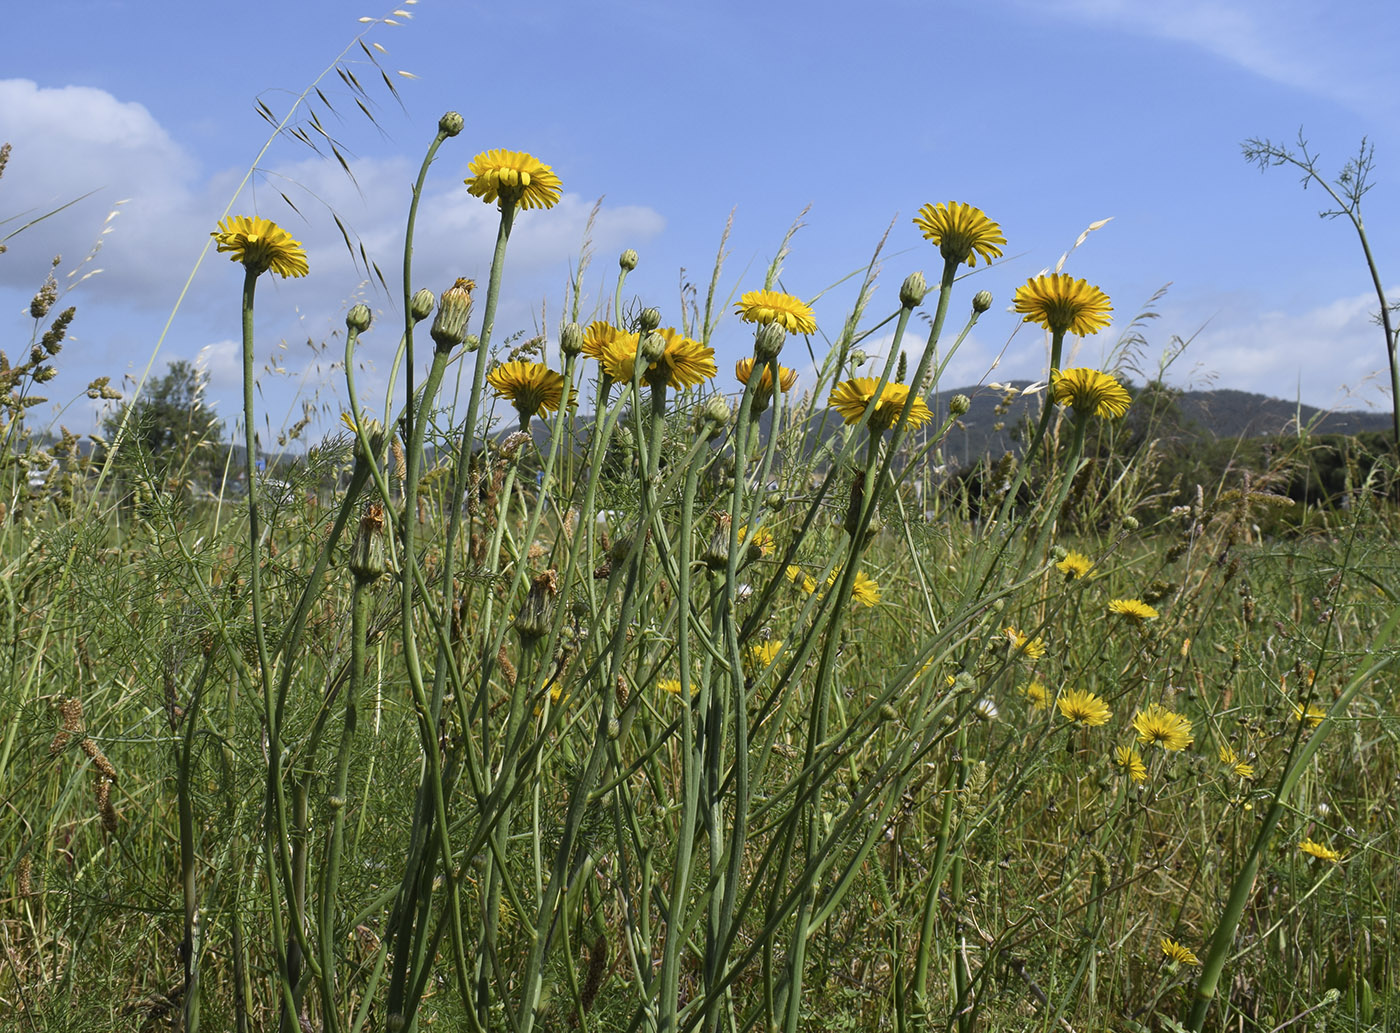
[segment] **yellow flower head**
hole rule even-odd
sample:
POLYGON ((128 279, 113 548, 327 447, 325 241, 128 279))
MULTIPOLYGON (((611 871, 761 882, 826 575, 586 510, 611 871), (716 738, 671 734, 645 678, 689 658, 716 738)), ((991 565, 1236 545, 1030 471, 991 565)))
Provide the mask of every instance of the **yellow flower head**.
POLYGON ((1299 843, 1299 851, 1324 861, 1335 863, 1339 863, 1343 856, 1337 851, 1323 844, 1314 841, 1309 838, 1306 838, 1299 843))
POLYGON ((1069 551, 1061 561, 1056 564, 1056 568, 1065 576, 1067 580, 1072 580, 1086 577, 1094 568, 1093 562, 1086 556, 1078 552, 1069 551))
POLYGON ((1031 681, 1023 690, 1023 694, 1034 710, 1041 710, 1048 709, 1050 702, 1050 694, 1046 686, 1037 681, 1031 681))
POLYGON ((1058 706, 1063 716, 1072 722, 1088 726, 1099 726, 1105 724, 1111 716, 1111 711, 1105 701, 1092 692, 1085 690, 1067 690, 1059 697, 1058 706))
POLYGON ((862 571, 857 571, 852 585, 852 601, 867 607, 875 607, 880 601, 880 590, 878 582, 868 576, 862 571))
MULTIPOLYGON (((765 364, 762 368, 762 375, 755 392, 755 402, 765 405, 773 394, 773 381, 771 369, 765 364)), ((779 365, 778 384, 785 395, 792 390, 797 380, 797 371, 779 365)), ((755 360, 752 356, 736 362, 735 373, 740 383, 747 385, 753 372, 755 360)))
POLYGON ((512 401, 524 420, 542 411, 554 411, 559 407, 565 382, 563 375, 549 369, 545 364, 521 361, 511 361, 497 366, 488 374, 487 381, 498 394, 512 401))
POLYGON ((1072 407, 1078 417, 1097 416, 1106 419, 1117 419, 1125 414, 1131 403, 1131 395, 1112 375, 1087 368, 1073 368, 1064 371, 1052 370, 1050 392, 1053 402, 1072 407))
POLYGON ((469 193, 488 202, 499 200, 503 206, 508 203, 524 209, 537 208, 548 209, 558 203, 561 195, 561 182, 550 166, 544 164, 528 153, 503 150, 490 150, 478 155, 468 166, 472 174, 465 180, 469 193))
POLYGON ((585 331, 581 350, 582 354, 602 362, 609 351, 620 338, 625 340, 623 347, 629 356, 635 355, 639 339, 639 334, 625 334, 606 322, 596 321, 589 324, 585 331))
POLYGON ((948 202, 935 205, 925 204, 913 220, 922 232, 924 238, 939 246, 942 257, 946 260, 974 266, 979 255, 988 265, 994 257, 1002 257, 1001 245, 1007 244, 999 225, 991 220, 978 208, 958 202, 948 202))
POLYGON ((1147 779, 1147 770, 1140 754, 1133 746, 1120 746, 1115 748, 1114 755, 1115 763, 1122 768, 1133 782, 1141 783, 1147 779))
POLYGON ((1191 721, 1186 717, 1168 710, 1157 703, 1152 703, 1135 715, 1132 723, 1142 744, 1157 744, 1170 751, 1180 751, 1191 745, 1193 741, 1191 721))
POLYGON ((772 664, 783 647, 783 639, 771 639, 751 646, 748 651, 748 657, 753 667, 759 671, 765 669, 772 664))
MULTIPOLYGON (((718 370, 713 358, 714 350, 684 336, 673 328, 665 328, 659 332, 667 343, 661 358, 649 365, 642 378, 646 383, 681 388, 702 383, 716 375, 718 370)), ((604 354, 601 361, 605 371, 613 380, 626 383, 631 381, 637 356, 638 334, 619 334, 604 345, 604 354)))
POLYGON ((803 571, 799 566, 789 565, 786 570, 787 577, 802 591, 807 594, 812 594, 817 590, 817 584, 815 579, 803 571))
POLYGON ((1066 274, 1054 273, 1034 277, 1015 292, 1013 309, 1024 314, 1024 321, 1038 323, 1054 334, 1070 332, 1080 336, 1094 334, 1111 323, 1108 314, 1112 311, 1107 295, 1082 279, 1076 280, 1066 274))
POLYGON ((1109 604, 1108 608, 1111 613, 1120 615, 1132 623, 1139 625, 1146 621, 1158 619, 1159 613, 1155 608, 1137 599, 1112 599, 1109 604))
POLYGON ((1171 938, 1163 937, 1160 942, 1161 951, 1172 962, 1195 967, 1199 967, 1201 963, 1198 957, 1188 948, 1171 938))
MULTIPOLYGON (((839 411, 847 425, 857 423, 876 392, 879 382, 878 378, 860 377, 845 381, 834 390, 828 404, 839 411)), ((869 421, 869 428, 872 434, 880 433, 889 428, 902 411, 909 396, 909 386, 888 381, 881 391, 869 421)), ((924 400, 916 396, 909 413, 907 428, 913 429, 930 420, 933 416, 924 400)))
POLYGON ((743 321, 761 324, 778 324, 790 333, 813 334, 817 328, 811 308, 799 299, 785 293, 765 290, 744 293, 736 305, 736 312, 743 321))
POLYGON ((1006 627, 1003 632, 1008 641, 1010 652, 1013 657, 1024 656, 1032 660, 1040 659, 1046 654, 1046 646, 1041 638, 1032 638, 1013 627, 1006 627))
POLYGON ((306 276, 308 272, 308 265, 304 248, 284 230, 269 220, 258 217, 234 216, 218 222, 219 229, 210 234, 216 239, 218 253, 230 253, 231 261, 240 262, 257 276, 269 270, 285 278, 306 276))
POLYGON ((1254 767, 1249 763, 1242 761, 1234 749, 1227 744, 1221 744, 1218 750, 1219 759, 1221 763, 1232 770, 1238 777, 1246 779, 1251 778, 1254 773, 1254 767))
POLYGON ((1293 707, 1295 716, 1300 722, 1306 722, 1310 728, 1314 728, 1321 724, 1326 715, 1326 709, 1319 704, 1315 703, 1308 704, 1306 709, 1301 705, 1295 703, 1293 707))
MULTIPOLYGON (((748 544, 749 549, 754 550, 757 554, 756 558, 761 558, 770 555, 775 547, 775 543, 772 533, 764 528, 760 527, 755 529, 752 540, 748 544)), ((747 526, 740 526, 737 533, 738 544, 745 544, 747 537, 747 526)))

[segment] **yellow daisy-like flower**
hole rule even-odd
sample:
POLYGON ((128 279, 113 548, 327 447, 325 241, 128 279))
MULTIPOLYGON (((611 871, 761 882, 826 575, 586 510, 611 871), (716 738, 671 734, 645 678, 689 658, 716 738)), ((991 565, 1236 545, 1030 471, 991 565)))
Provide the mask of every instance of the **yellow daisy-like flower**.
POLYGON ((581 352, 585 355, 601 362, 614 346, 626 351, 629 356, 636 354, 640 334, 625 334, 606 322, 596 321, 589 324, 585 331, 581 352))
POLYGON ((1040 659, 1046 654, 1046 646, 1041 638, 1032 638, 1013 627, 1006 627, 1003 632, 1008 641, 1011 654, 1015 656, 1024 656, 1032 660, 1040 659))
POLYGON ((1136 625, 1140 625, 1146 621, 1158 619, 1159 613, 1155 608, 1137 599, 1112 599, 1109 604, 1108 608, 1111 613, 1119 615, 1136 625))
POLYGON ((1111 323, 1108 313, 1112 311, 1108 296, 1098 288, 1081 279, 1075 279, 1066 274, 1052 273, 1032 278, 1015 292, 1013 309, 1024 315, 1024 321, 1038 323, 1053 333, 1071 332, 1080 336, 1094 334, 1111 323))
POLYGON ((1111 375, 1090 368, 1073 368, 1064 371, 1052 370, 1050 393, 1053 402, 1072 407, 1076 415, 1082 417, 1096 416, 1107 419, 1117 419, 1125 414, 1132 401, 1130 393, 1111 375))
MULTIPOLYGON (((834 390, 828 404, 839 411, 848 426, 859 421, 867 406, 876 395, 879 379, 871 377, 859 377, 845 381, 834 390)), ((869 420, 869 428, 872 434, 880 433, 889 428, 903 409, 909 394, 909 386, 888 381, 878 395, 878 400, 869 420)), ((932 419, 932 413, 922 398, 915 397, 907 422, 908 428, 913 429, 932 419)))
POLYGON ((511 361, 497 366, 487 375, 487 382, 502 396, 512 401, 524 420, 541 412, 558 410, 565 381, 563 375, 549 369, 545 364, 520 361, 511 361))
MULTIPOLYGON (((650 364, 642 378, 646 383, 654 385, 664 384, 673 388, 681 388, 699 384, 717 375, 718 369, 713 359, 714 350, 686 337, 673 328, 665 328, 659 332, 666 341, 665 350, 660 359, 650 364)), ((638 334, 618 334, 604 345, 604 354, 601 361, 605 370, 614 380, 625 383, 631 381, 637 356, 638 334)))
POLYGON ((1147 777, 1147 770, 1140 754, 1136 749, 1130 746, 1120 746, 1115 748, 1114 755, 1115 763, 1122 768, 1132 781, 1139 783, 1146 781, 1147 777))
POLYGON ((748 651, 748 656, 755 669, 762 670, 772 664, 783 647, 783 639, 771 639, 751 646, 748 651))
POLYGON ((1066 690, 1059 698, 1058 707, 1063 716, 1072 722, 1091 727, 1105 724, 1111 718, 1111 710, 1102 698, 1087 690, 1066 690))
POLYGON ((778 324, 790 333, 813 334, 817 328, 811 308, 799 299, 785 293, 765 290, 744 293, 736 305, 736 312, 743 321, 761 324, 778 324))
POLYGON ((1034 710, 1041 710, 1048 709, 1050 702, 1050 694, 1046 686, 1037 681, 1032 681, 1021 691, 1034 710))
POLYGON ((1330 863, 1339 863, 1342 858, 1341 854, 1324 844, 1313 841, 1309 838, 1306 838, 1299 843, 1299 851, 1330 863))
POLYGON ((230 253, 231 261, 240 262, 257 276, 269 270, 285 278, 306 276, 309 270, 306 255, 302 245, 275 223, 259 217, 234 216, 218 222, 219 229, 210 233, 216 240, 218 253, 230 253))
POLYGON ((1234 774, 1241 778, 1251 778, 1254 773, 1254 767, 1249 763, 1242 761, 1234 749, 1227 744, 1221 744, 1218 750, 1219 761, 1227 767, 1231 768, 1234 774))
MULTIPOLYGON (((773 381, 771 369, 765 364, 762 368, 762 375, 755 392, 755 402, 764 405, 770 400, 773 392, 773 381)), ((797 371, 779 365, 778 384, 785 395, 792 390, 797 381, 797 371)), ((747 385, 753 372, 755 360, 752 356, 736 362, 735 374, 740 383, 747 385)))
POLYGON ((789 565, 786 570, 786 576, 802 591, 807 594, 813 594, 817 589, 817 584, 814 578, 795 565, 789 565))
POLYGON ((913 220, 921 230, 924 238, 939 246, 942 258, 974 267, 979 256, 989 265, 994 257, 1002 257, 1001 245, 1007 244, 999 225, 991 220, 978 208, 960 202, 948 202, 935 205, 925 204, 913 220))
POLYGON ((550 208, 557 204, 561 195, 561 182, 550 166, 544 164, 528 153, 503 150, 490 150, 478 155, 468 166, 472 174, 464 180, 470 194, 489 202, 500 200, 503 205, 509 202, 520 208, 550 208))
POLYGON ((1094 567, 1094 563, 1086 555, 1070 550, 1061 561, 1056 564, 1056 568, 1069 580, 1087 577, 1094 567))
POLYGON ((1195 967, 1199 967, 1201 963, 1198 957, 1188 948, 1171 938, 1163 937, 1160 942, 1160 946, 1163 953, 1170 961, 1177 963, 1195 967))
POLYGON ((1171 711, 1156 703, 1152 703, 1135 715, 1132 723, 1141 743, 1159 745, 1170 751, 1180 751, 1191 745, 1193 741, 1191 721, 1186 717, 1171 711))
POLYGON ((852 601, 867 607, 874 607, 879 603, 881 598, 879 585, 877 581, 869 577, 862 571, 857 571, 852 588, 852 601))
POLYGON ((1296 702, 1293 706, 1295 717, 1301 722, 1306 722, 1310 728, 1315 728, 1322 722, 1326 715, 1326 709, 1319 704, 1313 703, 1308 704, 1306 709, 1296 702))
MULTIPOLYGON (((756 529, 749 547, 757 551, 760 558, 771 554, 775 544, 773 536, 767 529, 761 527, 756 529)), ((747 537, 747 526, 738 528, 737 537, 739 544, 743 545, 747 537)))

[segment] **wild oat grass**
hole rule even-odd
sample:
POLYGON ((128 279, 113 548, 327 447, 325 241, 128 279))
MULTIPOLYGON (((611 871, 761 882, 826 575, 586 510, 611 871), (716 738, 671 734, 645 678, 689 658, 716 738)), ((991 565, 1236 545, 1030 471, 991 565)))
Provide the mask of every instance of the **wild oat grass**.
MULTIPOLYGON (((704 313, 622 295, 639 254, 622 253, 615 296, 586 312, 577 274, 558 333, 513 349, 495 338, 516 218, 547 219, 568 177, 527 153, 483 150, 467 184, 500 218, 487 284, 459 281, 436 298, 411 268, 412 227, 433 158, 463 127, 449 114, 428 151, 413 195, 398 327, 376 325, 363 305, 347 315, 345 430, 310 451, 285 488, 259 473, 250 431, 241 458, 247 497, 196 503, 137 463, 101 482, 77 458, 64 494, 28 486, 37 440, 12 433, 2 456, 6 688, 0 699, 5 899, 0 1009, 28 1028, 620 1030, 1037 1029, 1279 1028, 1324 1017, 1332 1028, 1389 1028, 1396 1016, 1396 539, 1394 508, 1362 494, 1348 524, 1321 536, 1261 540, 1252 527, 1279 500, 1265 478, 1198 489, 1161 518, 1153 435, 1129 448, 1116 423, 1137 401, 1109 370, 1058 370, 1065 334, 1108 329, 1108 294, 1068 275, 1035 279, 1018 293, 1018 313, 1046 326, 1056 391, 976 499, 920 490, 965 405, 938 407, 938 370, 992 303, 955 282, 960 265, 1000 255, 1002 227, 960 201, 920 209, 939 285, 909 275, 893 311, 875 310, 872 260, 839 327, 819 327, 803 297, 776 289, 790 234, 761 282, 732 286, 754 347, 730 381, 712 361, 723 269, 716 265, 704 313), (356 390, 354 354, 365 334, 399 337, 403 390, 381 412, 356 390), (809 375, 780 366, 783 352, 823 329, 832 345, 809 375), (448 364, 465 355, 470 390, 454 408, 440 390, 448 364), (893 323, 893 343, 867 372, 861 342, 893 323), (513 434, 487 430, 496 408, 514 407, 513 434), (926 300, 934 311, 921 341, 908 328, 926 300)), ((256 280, 265 273, 318 275, 281 227, 251 215, 214 232, 243 275, 245 428, 255 427, 256 280)))

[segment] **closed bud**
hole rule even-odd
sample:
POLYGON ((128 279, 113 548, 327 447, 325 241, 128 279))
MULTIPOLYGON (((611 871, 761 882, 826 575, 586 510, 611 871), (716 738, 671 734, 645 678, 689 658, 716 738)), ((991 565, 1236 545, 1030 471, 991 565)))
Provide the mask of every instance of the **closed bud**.
POLYGON ((760 363, 766 363, 780 354, 787 333, 783 327, 775 323, 770 323, 761 326, 756 335, 754 348, 755 358, 760 363))
POLYGON ((722 395, 714 394, 709 397, 696 414, 696 430, 699 435, 711 440, 720 436, 729 422, 731 415, 730 406, 722 395))
POLYGON ((629 248, 623 251, 619 257, 619 264, 621 269, 628 272, 635 270, 639 261, 639 255, 635 249, 629 248))
POLYGON ((372 582, 382 576, 387 570, 387 549, 384 533, 384 510, 380 503, 372 503, 364 508, 356 535, 350 548, 349 567, 356 580, 365 583, 372 582))
POLYGON ((990 309, 993 299, 992 293, 986 290, 975 293, 972 304, 974 312, 979 314, 984 313, 990 309))
POLYGON ((646 307, 640 313, 638 319, 638 327, 640 332, 644 334, 655 329, 659 326, 661 319, 661 315, 658 309, 654 307, 646 307))
POLYGON ((473 302, 471 293, 476 283, 469 279, 459 278, 452 287, 444 291, 438 301, 437 313, 431 328, 431 335, 439 351, 448 351, 464 342, 467 336, 467 325, 471 314, 473 302))
POLYGON ((899 295, 902 306, 911 309, 921 305, 927 292, 927 284, 922 272, 917 271, 907 276, 901 286, 899 295))
POLYGON ((422 288, 413 295, 410 301, 410 313, 415 323, 420 322, 432 314, 437 299, 432 291, 426 288, 422 288))
MULTIPOLYGON (((649 364, 658 362, 664 356, 667 344, 665 337, 653 331, 644 334, 640 340, 639 355, 649 364)), ((654 312, 656 310, 646 310, 654 312)))
POLYGON ((561 328, 560 337, 560 351, 566 357, 579 355, 582 351, 585 335, 584 330, 575 322, 568 322, 561 328))
POLYGON ((459 112, 449 111, 440 118, 438 126, 439 133, 446 137, 454 137, 460 133, 464 127, 464 118, 459 112))
POLYGON ((467 352, 474 352, 480 346, 480 339, 478 335, 474 334, 468 334, 463 343, 463 349, 467 352))
POLYGON ((531 646, 548 632, 553 619, 555 604, 559 589, 557 572, 551 568, 533 579, 525 601, 515 618, 514 627, 524 646, 531 646))
POLYGON ((1139 519, 1131 515, 1127 515, 1123 519, 1122 523, 1124 528, 1129 531, 1133 531, 1138 529, 1140 525, 1139 519))
POLYGON ((868 356, 866 352, 861 349, 854 349, 849 353, 848 360, 850 368, 854 370, 868 361, 868 356))
POLYGON ((971 402, 969 397, 964 394, 956 394, 949 401, 949 410, 952 415, 956 417, 966 414, 970 409, 971 402))
POLYGON ((362 303, 358 303, 350 308, 346 315, 346 324, 348 329, 357 333, 362 333, 368 330, 372 321, 372 313, 368 306, 362 303))

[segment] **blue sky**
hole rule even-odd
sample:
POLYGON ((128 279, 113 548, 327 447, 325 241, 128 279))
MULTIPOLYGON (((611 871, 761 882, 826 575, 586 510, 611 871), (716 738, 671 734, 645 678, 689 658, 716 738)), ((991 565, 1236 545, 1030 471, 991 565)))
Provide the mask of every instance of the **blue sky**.
MULTIPOLYGON (((359 33, 385 49, 379 60, 403 98, 396 104, 361 54, 348 59, 373 96, 376 129, 334 75, 321 86, 342 117, 320 116, 343 143, 359 184, 294 140, 275 140, 232 210, 274 218, 308 246, 310 277, 260 287, 258 353, 267 425, 275 430, 314 398, 326 429, 345 397, 338 362, 345 307, 365 299, 380 317, 362 345, 365 387, 381 386, 396 342, 397 306, 351 265, 329 212, 335 211, 396 283, 411 179, 443 111, 461 110, 467 129, 444 147, 431 171, 415 255, 415 283, 440 290, 461 275, 486 280, 496 215, 461 186, 472 156, 492 147, 526 150, 555 167, 566 194, 555 210, 523 213, 512 241, 497 337, 554 327, 590 209, 601 196, 585 305, 609 296, 621 248, 636 247, 643 261, 627 287, 676 321, 680 271, 705 288, 726 219, 735 212, 721 292, 755 289, 786 228, 810 204, 782 277, 789 292, 818 301, 820 329, 837 334, 856 285, 831 286, 865 264, 893 218, 874 314, 895 308, 899 281, 916 268, 935 280, 942 261, 910 222, 922 203, 955 200, 978 205, 1004 227, 1008 259, 963 281, 961 295, 986 287, 997 299, 945 376, 944 386, 1044 376, 1045 339, 1006 311, 1016 286, 1055 263, 1092 221, 1113 218, 1072 254, 1065 270, 1099 285, 1114 299, 1115 327, 1083 342, 1076 361, 1097 365, 1148 298, 1170 282, 1147 329, 1150 367, 1175 336, 1194 339, 1167 377, 1178 385, 1236 387, 1328 407, 1389 409, 1383 345, 1368 273, 1350 225, 1316 218, 1324 197, 1286 169, 1261 173, 1241 160, 1240 141, 1254 135, 1292 142, 1301 126, 1330 174, 1369 136, 1379 165, 1365 211, 1378 264, 1398 300, 1400 269, 1400 9, 1386 2, 1323 5, 1285 0, 949 0, 943 3, 548 3, 510 5, 421 0, 398 25, 359 23, 393 10, 324 0, 198 4, 108 0, 61 0, 6 13, 11 47, 0 75, 0 137, 15 148, 0 186, 0 219, 91 196, 12 240, 0 263, 0 300, 10 314, 7 350, 24 354, 28 302, 57 252, 66 284, 98 268, 66 296, 79 313, 48 394, 75 430, 94 422, 82 390, 94 375, 141 375, 207 238, 269 134, 255 99, 281 113, 359 33)), ((239 269, 211 251, 194 275, 154 364, 202 355, 220 414, 237 413, 239 269)), ((715 336, 722 379, 749 347, 749 334, 731 318, 715 336)))

